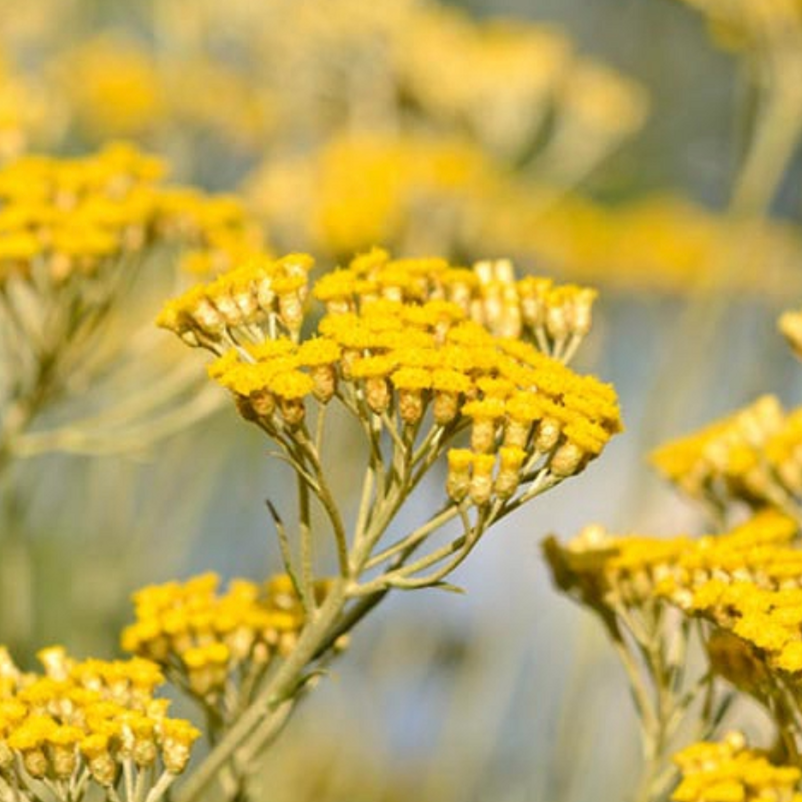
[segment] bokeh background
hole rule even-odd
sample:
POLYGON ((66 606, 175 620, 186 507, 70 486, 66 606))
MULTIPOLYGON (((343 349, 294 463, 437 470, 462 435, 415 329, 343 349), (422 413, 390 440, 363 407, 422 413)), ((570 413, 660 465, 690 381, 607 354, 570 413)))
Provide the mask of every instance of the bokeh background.
MULTIPOLYGON (((779 140, 750 194, 741 180, 760 129, 760 110, 775 89, 761 84, 753 50, 719 46, 699 11, 674 0, 477 0, 460 4, 400 0, 48 0, 0 0, 0 151, 4 160, 28 150, 76 155, 121 137, 167 157, 176 180, 246 197, 276 250, 311 250, 323 269, 355 249, 386 243, 401 253, 441 252, 458 260, 511 255, 519 270, 599 286, 595 327, 576 364, 618 387, 627 430, 586 473, 496 528, 454 579, 468 594, 398 594, 358 631, 351 646, 287 732, 264 768, 272 802, 388 802, 392 800, 584 802, 625 799, 638 771, 635 719, 622 674, 590 617, 553 591, 538 546, 546 534, 570 535, 592 521, 621 532, 699 532, 704 524, 647 469, 646 455, 655 445, 770 391, 790 405, 800 400, 799 374, 776 332, 776 314, 802 297, 800 154, 779 140)), ((263 499, 282 499, 290 478, 222 399, 213 412, 163 438, 131 443, 122 454, 57 453, 31 457, 15 468, 15 484, 23 489, 15 527, 2 535, 1 637, 28 660, 39 645, 62 642, 74 653, 114 654, 117 629, 129 618, 128 596, 137 586, 205 570, 257 579, 280 566, 263 499)), ((348 496, 350 442, 345 434, 329 447, 343 456, 337 491, 348 496)), ((141 380, 137 362, 106 392, 124 395, 141 380)), ((162 287, 157 280, 136 312, 144 320, 157 310, 162 287)), ((779 103, 791 119, 797 112, 792 97, 779 103)), ((219 261, 237 258, 220 245, 219 261)))

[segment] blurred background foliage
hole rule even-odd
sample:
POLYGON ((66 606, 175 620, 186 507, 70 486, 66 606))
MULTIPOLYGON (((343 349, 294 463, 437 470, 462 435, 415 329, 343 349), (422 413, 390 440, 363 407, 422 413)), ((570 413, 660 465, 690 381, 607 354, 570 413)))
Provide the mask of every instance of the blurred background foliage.
MULTIPOLYGON (((590 800, 623 798, 638 755, 624 684, 591 621, 552 592, 536 546, 547 532, 569 533, 596 519, 616 530, 682 531, 693 518, 642 466, 647 449, 771 388, 790 404, 799 397, 799 379, 774 329, 775 313, 802 291, 800 201, 798 58, 762 47, 744 38, 745 27, 718 18, 714 43, 702 14, 671 0, 485 0, 448 5, 420 0, 141 0, 31 0, 0 12, 0 162, 25 152, 84 153, 111 139, 132 140, 171 162, 174 180, 243 196, 277 252, 309 249, 325 269, 354 250, 382 243, 402 254, 436 253, 463 260, 511 255, 521 270, 601 286, 596 328, 579 362, 618 387, 629 432, 579 481, 556 491, 535 518, 506 521, 458 577, 468 597, 400 597, 356 637, 352 652, 288 732, 265 768, 265 794, 276 802, 401 800, 590 800)), ((107 654, 117 627, 128 619, 131 589, 206 568, 257 579, 277 567, 262 500, 282 498, 288 478, 227 409, 165 440, 130 444, 123 456, 48 454, 19 460, 4 488, 0 641, 10 641, 24 660, 41 644, 63 641, 73 653, 107 654)), ((195 274, 211 274, 239 258, 238 245, 220 237, 202 259, 185 263, 195 274)), ((150 374, 135 365, 115 391, 121 398, 150 374)), ((348 493, 347 442, 343 442, 342 493, 348 493)), ((154 288, 142 318, 160 305, 154 288)), ((123 298, 116 311, 124 320, 133 305, 123 298)))

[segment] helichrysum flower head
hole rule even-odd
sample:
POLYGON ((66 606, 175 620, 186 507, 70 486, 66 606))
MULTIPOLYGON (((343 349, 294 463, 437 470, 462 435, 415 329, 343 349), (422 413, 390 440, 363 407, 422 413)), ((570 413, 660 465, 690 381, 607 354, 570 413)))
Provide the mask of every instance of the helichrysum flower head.
MULTIPOLYGON (((225 591, 221 591, 219 577, 210 573, 194 577, 182 583, 175 581, 143 588, 133 595, 136 621, 124 630, 122 636, 122 648, 157 664, 170 679, 186 690, 206 708, 215 710, 223 720, 230 720, 250 699, 240 697, 240 690, 247 695, 254 693, 274 660, 291 652, 306 617, 289 576, 277 576, 260 585, 243 579, 233 580, 225 591)), ((316 590, 321 599, 326 592, 322 582, 316 590)))
POLYGON ((744 738, 740 733, 730 732, 719 742, 700 742, 687 747, 673 757, 680 770, 682 779, 670 798, 676 802, 708 802, 712 801, 753 802, 770 799, 779 802, 802 802, 802 795, 799 791, 800 770, 797 766, 773 764, 765 752, 748 747, 744 738))
POLYGON ((657 470, 692 497, 712 502, 721 508, 734 500, 744 501, 752 506, 775 505, 788 510, 792 498, 802 492, 802 416, 798 409, 787 414, 774 396, 764 396, 742 410, 697 432, 666 444, 653 453, 652 460, 657 470))
MULTIPOLYGON (((374 417, 383 425, 416 431, 426 422, 450 435, 469 428, 471 449, 475 456, 468 471, 469 495, 475 505, 486 505, 493 496, 509 497, 545 459, 557 481, 581 471, 621 427, 614 390, 590 377, 577 376, 548 352, 564 353, 568 343, 576 344, 588 330, 592 292, 580 288, 543 286, 536 316, 527 309, 531 280, 517 282, 509 262, 481 263, 473 271, 456 269, 439 259, 392 260, 386 252, 375 250, 354 259, 348 267, 322 276, 310 290, 327 311, 311 337, 302 337, 310 258, 299 255, 241 267, 169 303, 160 317, 160 324, 220 355, 209 368, 210 376, 232 392, 242 413, 276 437, 303 425, 309 404, 326 404, 335 396, 359 416, 374 417), (244 296, 250 300, 248 306, 235 300, 244 296)), ((463 483, 452 478, 448 486, 461 496, 463 483)))
POLYGON ((126 772, 146 771, 154 779, 153 768, 170 775, 181 774, 188 763, 192 744, 201 734, 188 722, 167 716, 168 701, 155 698, 154 692, 165 680, 156 663, 140 658, 124 661, 74 660, 60 647, 53 647, 40 653, 44 674, 20 673, 6 660, 6 681, 0 691, 0 767, 7 778, 18 773, 17 783, 28 785, 30 779, 49 781, 67 781, 85 769, 94 783, 107 788, 113 786, 127 764, 126 772))
POLYGON ((636 606, 648 600, 663 598, 684 609, 699 611, 709 606, 717 606, 719 597, 709 595, 713 587, 726 589, 739 581, 751 581, 769 588, 781 588, 793 577, 802 577, 802 553, 791 545, 799 527, 793 518, 772 509, 763 509, 741 524, 722 534, 694 538, 684 535, 671 538, 637 535, 614 536, 599 526, 589 526, 563 547, 554 540, 547 541, 546 549, 555 579, 563 590, 592 596, 598 602, 636 606))

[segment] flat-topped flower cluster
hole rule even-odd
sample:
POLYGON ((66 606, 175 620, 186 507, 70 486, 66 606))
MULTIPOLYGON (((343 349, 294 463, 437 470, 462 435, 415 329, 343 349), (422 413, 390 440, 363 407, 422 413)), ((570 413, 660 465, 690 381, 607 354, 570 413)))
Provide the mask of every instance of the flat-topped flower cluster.
POLYGON ((211 376, 234 394, 241 413, 275 436, 303 426, 309 402, 325 405, 335 397, 357 416, 400 435, 423 428, 425 442, 446 442, 459 430, 470 427, 470 447, 449 450, 448 494, 457 502, 469 496, 474 505, 487 504, 493 495, 508 499, 546 457, 552 474, 560 479, 578 472, 601 452, 610 437, 621 429, 615 391, 593 378, 576 375, 559 360, 569 358, 590 327, 593 291, 571 285, 555 286, 549 280, 530 277, 516 281, 509 262, 479 263, 472 269, 454 267, 439 259, 391 259, 385 251, 377 250, 355 258, 348 267, 322 276, 310 293, 326 307, 312 337, 301 338, 311 259, 303 254, 248 264, 169 303, 159 321, 189 342, 220 354, 209 370, 211 376))

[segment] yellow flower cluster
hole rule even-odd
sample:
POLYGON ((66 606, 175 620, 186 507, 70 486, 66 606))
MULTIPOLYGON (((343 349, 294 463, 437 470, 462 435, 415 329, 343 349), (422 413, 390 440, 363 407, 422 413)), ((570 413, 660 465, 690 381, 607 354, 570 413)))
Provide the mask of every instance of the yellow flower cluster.
MULTIPOLYGON (((533 341, 541 351, 567 363, 591 328, 595 290, 573 285, 555 285, 550 279, 529 277, 517 281, 512 264, 507 260, 477 262, 473 269, 457 268, 440 259, 393 260, 382 249, 375 249, 352 260, 349 267, 325 275, 315 284, 314 295, 330 314, 361 312, 362 306, 378 300, 416 305, 442 303, 440 329, 449 322, 471 320, 484 326, 494 336, 533 341)), ((175 332, 191 345, 201 345, 219 353, 223 348, 249 343, 258 344, 281 333, 297 341, 304 319, 304 306, 308 293, 308 274, 314 263, 309 255, 293 254, 278 259, 252 258, 208 284, 196 286, 164 307, 157 324, 175 332)), ((425 324, 427 313, 432 324, 438 315, 427 306, 428 313, 407 311, 408 316, 417 314, 425 324)))
MULTIPOLYGON (((218 575, 207 573, 181 583, 176 581, 144 588, 133 594, 136 622, 124 629, 122 636, 122 649, 157 663, 177 685, 183 688, 209 708, 218 710, 225 721, 245 706, 276 655, 283 656, 292 650, 305 618, 302 606, 289 576, 279 574, 262 585, 241 579, 233 580, 225 592, 220 592, 218 575)), ((315 593, 322 599, 325 594, 325 586, 319 583, 315 593)))
POLYGON ((771 679, 771 672, 802 675, 802 551, 793 543, 799 532, 798 522, 772 509, 764 509, 730 532, 694 539, 684 536, 670 539, 636 536, 612 537, 598 527, 588 528, 564 548, 551 539, 545 547, 558 585, 593 605, 637 607, 645 603, 665 600, 689 615, 703 616, 717 625, 707 645, 713 668, 740 686, 753 689, 771 679))
POLYGON ((542 25, 492 18, 479 23, 454 8, 431 6, 412 16, 406 29, 401 29, 395 58, 400 81, 405 90, 436 119, 447 119, 471 130, 480 141, 506 154, 518 154, 537 132, 548 112, 557 120, 552 136, 559 137, 573 127, 583 130, 587 136, 605 139, 623 137, 638 129, 645 119, 646 101, 642 89, 624 77, 589 60, 577 58, 563 33, 542 25))
POLYGON ((44 675, 22 673, 14 664, 6 651, 0 648, 0 778, 11 781, 17 788, 28 789, 32 779, 52 781, 59 787, 81 787, 90 778, 105 789, 113 787, 122 773, 140 772, 154 779, 158 770, 174 776, 183 772, 189 760, 191 747, 200 734, 190 723, 167 716, 168 700, 154 698, 154 691, 163 681, 162 673, 153 662, 137 658, 128 661, 74 660, 59 646, 41 651, 39 656, 44 668, 44 675))
POLYGON ((591 329, 592 307, 597 294, 593 289, 571 285, 555 285, 551 279, 532 277, 517 280, 512 263, 508 260, 480 261, 472 269, 456 268, 439 259, 417 260, 390 260, 386 251, 376 249, 353 260, 347 269, 333 272, 317 281, 314 296, 325 304, 328 313, 359 312, 364 304, 379 299, 409 303, 444 301, 457 305, 459 319, 470 319, 484 327, 495 336, 532 341, 544 353, 562 358, 571 339, 581 341, 591 329))
POLYGON ((788 497, 802 494, 802 409, 786 413, 774 396, 763 396, 746 408, 695 433, 662 446, 652 454, 652 461, 658 471, 692 497, 711 501, 722 509, 732 500, 742 500, 752 505, 773 504, 784 507, 788 497))
POLYGON ((564 547, 552 539, 546 542, 546 549, 556 580, 563 589, 577 592, 589 601, 611 605, 636 606, 647 600, 664 598, 685 609, 690 609, 694 592, 712 580, 727 584, 748 580, 769 587, 783 587, 787 581, 802 578, 802 552, 789 546, 798 533, 797 522, 774 509, 763 509, 742 524, 723 534, 694 538, 683 536, 665 539, 639 535, 615 536, 598 526, 588 527, 564 547))
POLYGON ((154 139, 169 126, 182 132, 189 130, 209 132, 220 135, 228 144, 253 146, 269 132, 273 118, 269 89, 254 87, 243 74, 220 62, 186 58, 170 53, 155 54, 136 41, 113 33, 106 33, 82 41, 55 56, 49 67, 64 100, 72 128, 91 142, 113 137, 154 139))
POLYGON ((527 278, 516 283, 510 263, 481 263, 473 270, 454 268, 441 259, 391 260, 385 251, 375 250, 355 258, 347 268, 327 274, 316 283, 311 294, 327 308, 314 336, 297 343, 309 261, 295 255, 264 265, 244 267, 167 304, 159 322, 189 341, 223 354, 210 366, 210 375, 234 394, 242 414, 274 435, 304 425, 307 398, 326 404, 336 395, 360 417, 398 420, 401 427, 418 427, 429 410, 433 425, 452 433, 470 426, 470 449, 450 452, 448 492, 457 501, 469 495, 475 504, 486 504, 492 493, 509 498, 541 458, 547 457, 551 474, 561 478, 578 473, 621 427, 614 390, 590 377, 581 377, 525 340, 527 335, 549 347, 549 332, 561 343, 566 335, 582 336, 589 326, 592 292, 572 287, 553 287, 548 280, 527 278), (281 327, 291 336, 276 336, 281 327), (498 457, 498 476, 492 479, 498 457))
POLYGON ((688 612, 702 614, 714 621, 724 632, 736 636, 739 641, 722 641, 728 653, 724 655, 714 647, 713 662, 723 674, 741 684, 754 685, 756 676, 768 681, 768 671, 794 675, 798 678, 802 670, 802 591, 799 587, 802 561, 798 551, 786 554, 776 553, 773 565, 767 566, 784 577, 786 586, 779 590, 759 585, 750 580, 727 582, 717 579, 710 580, 696 588, 690 598, 688 612), (741 661, 748 656, 751 664, 747 667, 732 664, 732 654, 742 654, 741 661), (790 558, 789 564, 782 561, 785 556, 790 558))
POLYGON ((267 337, 283 333, 294 339, 298 338, 304 318, 304 304, 308 291, 308 273, 313 264, 310 257, 300 254, 293 254, 276 260, 264 257, 254 257, 246 261, 244 265, 228 271, 210 283, 193 287, 182 296, 167 303, 157 320, 158 325, 173 331, 190 345, 205 347, 218 352, 245 342, 260 343, 267 337))
POLYGON ((310 250, 338 257, 371 247, 374 243, 413 243, 416 250, 443 252, 464 236, 478 216, 477 205, 495 194, 497 185, 505 179, 482 150, 463 140, 406 134, 395 136, 369 132, 333 136, 316 150, 283 160, 269 159, 250 180, 246 191, 255 209, 262 213, 278 242, 306 243, 310 250))
POLYGON ((75 47, 59 55, 50 67, 54 74, 65 99, 68 112, 75 119, 71 122, 84 136, 101 141, 108 138, 136 138, 146 135, 163 122, 167 109, 162 93, 160 76, 155 61, 132 40, 106 35, 83 41, 75 47))
POLYGON ((169 0, 163 20, 172 26, 160 38, 169 45, 178 40, 189 51, 216 39, 224 29, 227 42, 235 41, 248 66, 252 85, 281 88, 276 94, 279 142, 292 141, 293 132, 303 141, 320 140, 332 134, 332 119, 348 118, 379 129, 394 120, 469 132, 473 140, 513 157, 518 156, 544 128, 543 122, 567 117, 598 125, 583 128, 590 138, 624 137, 642 122, 645 104, 642 89, 623 77, 571 52, 571 43, 558 28, 516 20, 478 18, 444 4, 427 0, 378 0, 370 5, 356 0, 339 0, 336 5, 320 0, 308 0, 301 6, 288 0, 271 0, 267 7, 272 25, 265 25, 265 4, 255 5, 238 0, 223 11, 212 3, 169 0), (584 80, 590 72, 603 76, 595 81, 584 80), (191 14, 194 25, 181 24, 191 14))
POLYGON ((162 163, 127 146, 117 145, 108 147, 96 155, 77 159, 60 159, 30 156, 21 158, 0 169, 0 285, 13 273, 28 277, 37 272, 37 278, 58 284, 76 274, 93 275, 108 258, 141 249, 149 235, 154 205, 154 184, 163 172, 162 163))
POLYGON ((797 766, 772 764, 765 752, 748 747, 741 733, 728 733, 720 742, 700 742, 691 745, 674 756, 674 761, 681 770, 682 780, 671 796, 672 802, 761 802, 771 800, 775 802, 802 802, 802 794, 798 789, 802 773, 797 766))
POLYGON ((473 129, 480 140, 503 151, 514 153, 533 136, 572 65, 570 42, 559 31, 540 25, 491 19, 479 24, 456 8, 432 5, 411 16, 407 27, 399 31, 399 41, 394 54, 400 81, 406 91, 436 119, 447 119, 473 129))
POLYGON ((40 291, 44 286, 60 286, 73 277, 96 276, 102 267, 119 263, 119 257, 134 254, 156 241, 170 239, 191 243, 196 249, 188 258, 203 261, 204 270, 229 267, 229 259, 257 251, 261 244, 241 205, 232 199, 204 195, 198 191, 163 188, 157 183, 165 169, 160 161, 119 143, 90 156, 71 159, 25 156, 0 168, 0 286, 12 276, 31 279, 40 291))
POLYGON ((556 203, 544 203, 535 191, 509 198, 502 208, 488 208, 484 220, 486 241, 497 242, 517 253, 527 253, 556 274, 611 288, 623 293, 646 292, 685 294, 700 286, 786 298, 797 288, 802 291, 797 268, 802 250, 802 240, 794 227, 776 220, 732 221, 681 197, 669 195, 649 196, 615 206, 606 206, 575 193, 564 197, 556 203))

